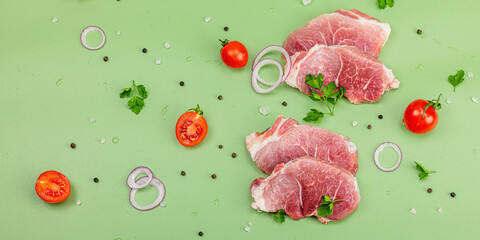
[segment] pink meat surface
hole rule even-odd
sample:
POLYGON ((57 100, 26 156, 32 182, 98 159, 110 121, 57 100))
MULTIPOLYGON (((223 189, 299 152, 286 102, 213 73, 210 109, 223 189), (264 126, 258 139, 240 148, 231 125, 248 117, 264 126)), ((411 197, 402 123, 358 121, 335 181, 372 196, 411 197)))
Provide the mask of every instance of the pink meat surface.
POLYGON ((296 30, 288 36, 283 45, 283 46, 291 56, 300 51, 307 51, 317 44, 330 46, 335 45, 342 45, 355 46, 372 57, 377 58, 382 48, 386 42, 390 34, 391 30, 389 24, 381 22, 355 9, 348 11, 341 9, 333 13, 321 15, 311 21, 306 25, 296 30))
POLYGON ((279 116, 272 127, 261 133, 254 132, 246 137, 246 142, 247 148, 253 160, 261 171, 271 174, 278 164, 285 163, 302 156, 310 156, 314 158, 328 161, 345 169, 355 175, 358 169, 358 152, 355 144, 348 138, 337 133, 325 129, 310 125, 299 125, 296 120, 279 116))
POLYGON ((355 47, 347 46, 334 46, 316 45, 307 52, 303 51, 291 56, 292 64, 292 69, 286 79, 287 84, 300 90, 305 93, 310 94, 310 86, 304 83, 306 74, 318 75, 318 73, 322 73, 325 85, 333 81, 337 87, 344 87, 346 90, 345 96, 353 103, 358 104, 366 102, 376 102, 381 98, 385 91, 399 87, 399 82, 393 74, 391 69, 389 69, 382 63, 355 47))
POLYGON ((312 216, 317 216, 319 220, 324 223, 334 220, 341 220, 354 211, 357 207, 360 200, 360 196, 356 178, 349 172, 342 168, 324 161, 305 156, 294 160, 287 163, 278 165, 272 175, 266 178, 259 178, 253 181, 251 185, 251 193, 254 201, 251 206, 255 209, 268 212, 276 212, 281 209, 293 219, 297 220, 306 217, 312 216), (339 199, 343 201, 335 202, 332 215, 327 217, 318 217, 317 212, 319 205, 321 205, 321 196, 328 195, 332 200, 339 199))

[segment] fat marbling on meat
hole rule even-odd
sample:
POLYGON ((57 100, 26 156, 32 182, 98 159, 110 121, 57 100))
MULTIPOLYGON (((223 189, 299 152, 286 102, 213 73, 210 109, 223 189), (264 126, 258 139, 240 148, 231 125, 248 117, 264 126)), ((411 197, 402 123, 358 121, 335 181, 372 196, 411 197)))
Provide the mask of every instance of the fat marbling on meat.
POLYGON ((296 159, 285 164, 283 163, 277 166, 272 174, 265 179, 261 178, 255 179, 251 185, 251 193, 254 200, 251 206, 255 209, 268 212, 276 212, 283 209, 287 215, 296 220, 311 216, 316 216, 321 222, 326 223, 333 220, 341 220, 354 211, 358 206, 360 199, 360 195, 356 178, 348 171, 336 165, 320 160, 305 156, 296 159), (318 208, 321 203, 321 197, 327 194, 332 200, 341 199, 341 201, 335 202, 332 215, 327 217, 318 217, 317 212, 318 208))

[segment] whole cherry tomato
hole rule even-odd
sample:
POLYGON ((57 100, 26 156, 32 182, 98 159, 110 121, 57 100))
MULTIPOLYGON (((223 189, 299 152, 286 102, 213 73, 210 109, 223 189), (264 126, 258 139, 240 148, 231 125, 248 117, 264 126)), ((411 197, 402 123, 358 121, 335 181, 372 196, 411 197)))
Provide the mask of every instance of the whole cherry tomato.
POLYGON ((224 63, 228 66, 232 68, 240 68, 245 67, 248 61, 248 52, 246 48, 241 42, 235 41, 230 41, 226 39, 224 40, 219 40, 222 44, 223 48, 221 50, 221 57, 224 63))
POLYGON ((406 109, 404 113, 403 121, 407 129, 411 132, 417 134, 424 134, 434 129, 437 124, 438 120, 438 115, 436 111, 437 110, 441 109, 441 104, 439 103, 441 95, 441 93, 437 100, 427 101, 422 99, 418 99, 410 103, 406 109))

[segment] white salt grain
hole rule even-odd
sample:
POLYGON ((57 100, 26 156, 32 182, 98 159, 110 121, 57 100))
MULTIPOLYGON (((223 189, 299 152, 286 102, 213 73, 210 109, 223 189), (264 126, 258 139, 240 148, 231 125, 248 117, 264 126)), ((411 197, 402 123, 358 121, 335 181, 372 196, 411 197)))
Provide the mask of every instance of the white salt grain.
POLYGON ((76 203, 77 206, 79 206, 83 203, 79 200, 77 200, 76 203))
POLYGON ((449 99, 447 99, 446 102, 447 104, 451 104, 453 102, 449 99))
POLYGON ((248 224, 251 228, 254 224, 252 222, 248 222, 248 224))
POLYGON ((122 33, 119 31, 117 31, 116 34, 119 35, 122 33))
POLYGON ((100 142, 101 144, 105 144, 106 140, 107 139, 101 139, 100 142))
POLYGON ((166 41, 164 45, 166 49, 168 49, 172 46, 167 42, 166 41))
POLYGON ((58 22, 58 19, 57 18, 53 18, 52 21, 52 23, 54 23, 58 22))
POLYGON ((90 122, 93 123, 97 122, 96 121, 96 119, 94 118, 90 118, 90 122))
POLYGON ((442 208, 438 208, 438 212, 440 213, 444 213, 443 212, 442 208))
POLYGON ((411 213, 415 215, 416 213, 416 211, 413 207, 410 211, 411 213))
POLYGON ((358 122, 357 121, 353 121, 352 124, 352 126, 356 127, 358 124, 358 122))
POLYGON ((163 202, 161 202, 160 205, 162 208, 166 206, 167 205, 163 202))
POLYGON ((208 23, 212 20, 211 19, 210 17, 205 17, 205 22, 208 23))
POLYGON ((161 63, 161 59, 158 59, 154 62, 158 65, 162 64, 161 63))
POLYGON ((261 106, 259 110, 261 114, 262 113, 264 115, 266 115, 270 113, 271 112, 270 108, 265 106, 261 106))
POLYGON ((310 4, 312 0, 302 0, 304 6, 305 4, 305 6, 309 4, 310 4))
POLYGON ((245 231, 248 232, 252 231, 251 230, 250 227, 245 227, 245 231))
POLYGON ((472 101, 475 103, 478 103, 478 99, 474 97, 472 97, 472 101))
POLYGON ((469 72, 467 73, 468 77, 473 77, 475 75, 471 72, 469 72))

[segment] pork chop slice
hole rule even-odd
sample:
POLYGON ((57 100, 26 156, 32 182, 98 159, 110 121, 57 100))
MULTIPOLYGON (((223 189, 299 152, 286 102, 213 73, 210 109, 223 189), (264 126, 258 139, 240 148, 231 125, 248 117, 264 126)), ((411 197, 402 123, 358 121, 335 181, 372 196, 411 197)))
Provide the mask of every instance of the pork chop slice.
MULTIPOLYGON (((287 84, 300 90, 305 93, 310 94, 310 87, 305 82, 305 78, 308 73, 317 76, 320 72, 324 77, 324 86, 333 81, 337 87, 344 87, 346 90, 345 96, 353 103, 358 104, 366 102, 376 102, 381 98, 385 91, 399 87, 399 82, 392 73, 392 70, 387 68, 384 64, 355 47, 347 46, 334 46, 316 45, 307 52, 303 51, 291 56, 292 67, 286 79, 287 84)), ((318 88, 316 91, 321 94, 318 88)))
POLYGON ((310 125, 299 125, 296 120, 279 116, 274 123, 272 127, 261 133, 254 132, 246 137, 246 142, 247 148, 253 160, 261 171, 271 174, 278 164, 285 163, 302 156, 310 156, 317 159, 322 159, 339 166, 345 169, 355 175, 358 168, 358 151, 355 144, 348 138, 337 133, 325 129, 310 125))
POLYGON ((251 193, 254 200, 251 206, 255 209, 268 212, 276 212, 282 209, 287 215, 296 220, 311 216, 316 216, 321 222, 326 223, 333 220, 341 220, 354 211, 357 207, 360 200, 360 196, 356 178, 351 173, 340 167, 322 160, 315 159, 311 157, 305 156, 296 159, 285 164, 278 165, 270 176, 265 179, 259 178, 253 181, 251 185, 251 193), (317 212, 318 208, 321 204, 321 199, 324 195, 328 195, 332 200, 341 199, 341 201, 335 202, 332 215, 327 217, 318 217, 317 212))
POLYGON ((372 57, 377 58, 382 48, 386 42, 390 34, 391 30, 389 24, 383 23, 376 19, 355 9, 348 11, 342 9, 334 12, 335 13, 321 15, 312 20, 306 25, 296 30, 290 34, 284 42, 283 46, 291 56, 300 51, 307 51, 317 44, 330 46, 335 45, 342 45, 355 46, 372 57))

